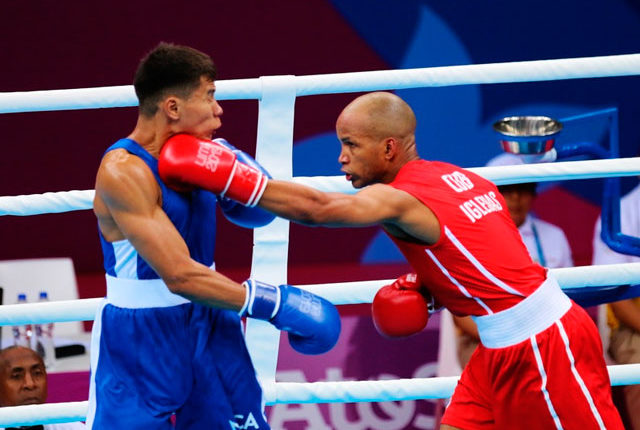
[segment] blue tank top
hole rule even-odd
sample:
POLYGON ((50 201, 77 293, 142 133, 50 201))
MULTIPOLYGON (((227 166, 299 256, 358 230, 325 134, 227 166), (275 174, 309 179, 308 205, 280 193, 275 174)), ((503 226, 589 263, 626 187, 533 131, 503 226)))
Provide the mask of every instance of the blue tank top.
MULTIPOLYGON (((120 139, 106 150, 104 154, 115 149, 122 148, 142 159, 151 169, 162 192, 162 208, 165 212, 187 244, 192 259, 209 267, 213 267, 214 257, 216 220, 215 215, 216 198, 213 193, 199 189, 190 192, 180 193, 168 188, 159 177, 157 160, 136 142, 130 139, 120 139)), ((157 279, 160 277, 137 252, 127 239, 114 242, 107 242, 98 228, 104 259, 104 266, 106 273, 114 277, 132 279, 157 279)))

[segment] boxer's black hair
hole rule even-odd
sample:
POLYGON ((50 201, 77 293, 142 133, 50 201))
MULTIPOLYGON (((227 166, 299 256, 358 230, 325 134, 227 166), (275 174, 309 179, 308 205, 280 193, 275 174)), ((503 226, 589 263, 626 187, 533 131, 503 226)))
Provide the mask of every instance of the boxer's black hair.
POLYGON ((513 191, 527 192, 533 195, 537 195, 537 183, 531 182, 533 183, 523 183, 503 185, 498 186, 498 190, 502 193, 513 191))
POLYGON ((161 42, 141 60, 134 77, 134 88, 139 101, 140 114, 147 116, 151 116, 155 114, 158 108, 158 102, 171 92, 180 97, 187 97, 200 85, 202 77, 215 81, 217 74, 217 70, 210 56, 191 47, 161 42))

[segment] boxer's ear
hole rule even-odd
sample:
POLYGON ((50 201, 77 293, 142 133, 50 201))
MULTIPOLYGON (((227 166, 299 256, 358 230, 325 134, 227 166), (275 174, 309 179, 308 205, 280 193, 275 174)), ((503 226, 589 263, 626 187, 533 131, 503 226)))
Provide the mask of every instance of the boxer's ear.
POLYGON ((396 155, 398 151, 398 147, 399 143, 398 142, 395 138, 389 137, 384 140, 384 150, 385 158, 389 160, 390 159, 392 159, 396 155))
POLYGON ((160 107, 166 116, 172 120, 177 121, 180 117, 180 103, 176 96, 169 96, 162 101, 160 107))

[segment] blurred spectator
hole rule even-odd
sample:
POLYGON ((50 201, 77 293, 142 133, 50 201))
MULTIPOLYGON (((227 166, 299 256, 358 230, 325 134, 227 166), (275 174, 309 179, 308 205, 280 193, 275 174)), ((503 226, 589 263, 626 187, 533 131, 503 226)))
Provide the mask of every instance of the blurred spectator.
MULTIPOLYGON (((20 346, 10 346, 0 351, 0 407, 40 404, 45 403, 47 396, 47 373, 42 358, 34 351, 28 348, 20 346)), ((51 424, 8 428, 4 430, 26 429, 33 430, 78 430, 85 429, 85 425, 79 422, 69 423, 51 424)))
MULTIPOLYGON (((526 246, 533 260, 544 267, 552 268, 573 266, 571 251, 566 235, 559 227, 534 217, 530 212, 536 197, 537 183, 523 183, 498 186, 499 190, 505 199, 511 217, 519 231, 526 246)), ((474 322, 470 317, 462 317, 452 316, 457 329, 457 353, 461 368, 465 366, 479 342, 478 332, 474 322)), ((488 161, 487 166, 501 166, 523 164, 519 157, 505 152, 488 161)))
MULTIPOLYGON (((608 353, 617 364, 623 364, 640 363, 640 298, 634 298, 606 305, 607 322, 610 329, 608 353)), ((621 233, 640 238, 640 184, 621 199, 620 207, 621 233)), ((593 241, 593 258, 592 265, 640 262, 640 257, 617 253, 606 246, 600 237, 601 227, 601 222, 599 218, 596 223, 593 241)), ((640 430, 640 385, 623 386, 623 395, 631 430, 640 430)))

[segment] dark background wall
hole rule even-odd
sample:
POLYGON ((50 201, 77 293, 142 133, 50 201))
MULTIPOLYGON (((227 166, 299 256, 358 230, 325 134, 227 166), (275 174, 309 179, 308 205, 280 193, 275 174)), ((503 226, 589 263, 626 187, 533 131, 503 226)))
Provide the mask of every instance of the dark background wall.
MULTIPOLYGON (((199 1, 130 1, 90 2, 70 0, 63 2, 4 2, 0 16, 0 92, 92 87, 130 84, 139 58, 160 41, 188 44, 212 55, 220 70, 220 79, 250 78, 279 74, 312 74, 636 53, 640 44, 640 4, 637 0, 508 2, 503 0, 480 2, 419 1, 387 2, 366 0, 199 1)), ((419 121, 419 149, 422 157, 453 162, 468 167, 481 165, 500 151, 490 123, 505 115, 536 113, 560 118, 608 107, 619 108, 622 156, 636 155, 640 137, 637 127, 639 77, 625 77, 567 81, 405 90, 398 92, 415 108, 419 121)), ((0 115, 0 196, 92 188, 101 154, 113 141, 128 134, 136 122, 135 108, 109 109, 0 115)), ((92 212, 0 218, 0 259, 72 256, 81 284, 99 285, 102 262, 92 212)), ((340 267, 375 262, 402 263, 375 229, 331 230, 293 226, 290 259, 293 269, 333 265, 336 278, 343 278, 340 267)), ((337 141, 333 135, 334 119, 355 94, 300 97, 296 110, 294 174, 339 174, 337 141)), ((539 215, 566 228, 577 264, 590 264, 590 234, 599 210, 600 181, 578 181, 545 188, 537 202, 539 215)), ((220 219, 217 258, 218 267, 241 278, 247 274, 251 256, 252 233, 220 219)), ((252 154, 255 148, 257 108, 256 101, 226 101, 221 136, 252 154)), ((602 131, 596 127, 586 132, 580 127, 565 132, 558 142, 582 139, 601 141, 602 131)), ((322 281, 330 271, 312 270, 309 281, 322 281)))

